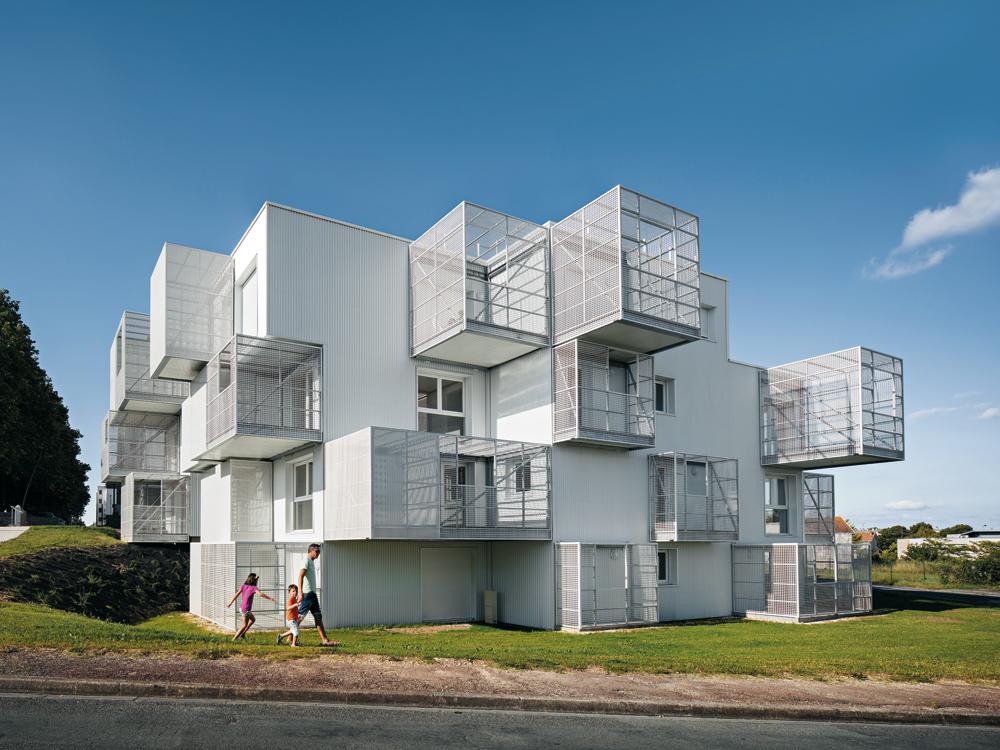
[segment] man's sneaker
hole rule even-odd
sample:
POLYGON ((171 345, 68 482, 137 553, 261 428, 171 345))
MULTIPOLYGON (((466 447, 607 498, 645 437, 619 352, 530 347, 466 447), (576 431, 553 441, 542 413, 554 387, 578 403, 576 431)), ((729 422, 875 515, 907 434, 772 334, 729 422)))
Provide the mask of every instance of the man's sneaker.
POLYGON ((283 641, 281 633, 276 636, 276 643, 277 645, 281 645, 283 641))

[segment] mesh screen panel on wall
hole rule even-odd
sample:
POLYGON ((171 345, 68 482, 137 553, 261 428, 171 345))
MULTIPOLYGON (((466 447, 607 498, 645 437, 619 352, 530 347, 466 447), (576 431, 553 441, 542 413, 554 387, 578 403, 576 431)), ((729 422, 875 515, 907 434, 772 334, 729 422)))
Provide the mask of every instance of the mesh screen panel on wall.
POLYGON ((649 457, 649 504, 651 539, 655 541, 721 541, 738 539, 739 529, 738 465, 737 459, 730 459, 668 452, 649 457))
POLYGON ((806 543, 829 543, 833 541, 835 532, 834 525, 835 512, 834 495, 834 476, 814 473, 803 473, 803 528, 806 543))
POLYGON ((761 428, 762 463, 766 465, 830 461, 832 466, 855 457, 866 456, 873 460, 902 460, 904 453, 903 397, 902 363, 900 359, 859 347, 768 369, 760 374, 761 428))
POLYGON ((235 461, 231 462, 230 484, 231 494, 231 525, 233 539, 238 542, 248 542, 255 541, 266 542, 272 540, 273 513, 271 472, 272 468, 269 462, 235 461))
POLYGON ((157 478, 131 473, 125 479, 122 494, 122 539, 127 542, 187 542, 189 505, 188 492, 188 477, 182 476, 157 478))
POLYGON ((578 630, 653 623, 658 621, 657 562, 656 544, 609 545, 569 543, 557 543, 557 578, 556 593, 560 627, 578 630))
POLYGON ((237 589, 236 570, 236 544, 201 544, 201 616, 222 627, 229 629, 235 629, 239 615, 237 607, 239 603, 235 603, 232 608, 227 609, 226 605, 237 589))
POLYGON ((233 335, 233 261, 230 256, 169 244, 165 246, 166 255, 165 300, 165 349, 167 357, 179 357, 208 362, 233 335))
POLYGON ((147 473, 151 472, 174 473, 178 472, 179 428, 178 418, 174 415, 128 411, 110 411, 102 426, 102 473, 106 476, 124 476, 131 472, 147 473))

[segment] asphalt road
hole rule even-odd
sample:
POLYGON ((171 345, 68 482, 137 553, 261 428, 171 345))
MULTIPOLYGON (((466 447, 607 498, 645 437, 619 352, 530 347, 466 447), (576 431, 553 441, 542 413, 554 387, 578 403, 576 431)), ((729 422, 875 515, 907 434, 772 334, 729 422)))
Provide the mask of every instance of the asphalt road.
POLYGON ((503 747, 508 748, 560 747, 571 748, 751 748, 783 745, 818 750, 825 748, 893 748, 964 748, 1000 748, 1000 729, 933 726, 679 718, 659 718, 576 714, 363 707, 338 705, 16 695, 0 695, 0 748, 202 748, 376 747, 390 749, 503 747))

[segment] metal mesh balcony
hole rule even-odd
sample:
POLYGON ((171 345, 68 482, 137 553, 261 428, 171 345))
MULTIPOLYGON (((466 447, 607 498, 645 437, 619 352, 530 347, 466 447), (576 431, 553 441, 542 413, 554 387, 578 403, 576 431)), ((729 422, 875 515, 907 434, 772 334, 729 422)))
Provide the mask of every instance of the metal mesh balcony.
POLYGON ((577 337, 648 353, 700 338, 700 306, 699 223, 696 216, 619 186, 551 227, 555 344, 560 344, 577 337))
POLYGON ((574 340, 554 348, 554 442, 571 441, 628 448, 651 447, 655 441, 653 357, 614 349, 587 341, 574 340))
POLYGON ((269 462, 243 461, 229 461, 230 479, 230 528, 232 540, 238 542, 265 542, 273 539, 272 467, 269 462))
POLYGON ((209 363, 206 430, 207 450, 199 458, 219 460, 230 457, 267 458, 307 442, 317 442, 322 439, 321 408, 322 347, 274 339, 237 335, 224 346, 209 363))
POLYGON ((150 366, 153 376, 190 381, 233 335, 233 259, 229 256, 174 244, 166 242, 151 278, 150 313, 150 366))
POLYGON ((903 368, 901 359, 856 346, 850 349, 768 369, 760 374, 761 432, 762 465, 780 464, 808 468, 900 460, 904 459, 903 368))
POLYGON ((116 478, 120 480, 131 472, 176 474, 178 470, 178 418, 174 415, 125 411, 110 411, 102 424, 101 481, 106 482, 116 478))
POLYGON ((123 541, 132 543, 149 542, 155 543, 188 541, 189 523, 188 477, 182 477, 159 477, 131 473, 126 476, 122 492, 121 536, 123 541))
POLYGON ((150 377, 150 320, 148 315, 127 310, 123 315, 116 333, 111 353, 112 397, 111 408, 118 410, 128 410, 154 412, 179 413, 182 402, 189 396, 190 386, 185 382, 150 377))
POLYGON ((328 444, 327 462, 334 478, 326 490, 334 526, 331 538, 339 538, 349 524, 356 529, 350 538, 405 539, 551 539, 551 500, 550 447, 491 439, 374 427, 328 444))
POLYGON ((651 541, 714 541, 737 540, 739 535, 738 460, 668 452, 649 456, 649 500, 651 541))
POLYGON ((820 544, 833 542, 835 537, 834 521, 835 517, 834 486, 834 476, 814 473, 803 473, 803 526, 804 538, 807 543, 816 543, 820 544))
POLYGON ((815 544, 733 545, 733 613, 759 618, 804 621, 872 611, 872 602, 870 547, 866 544, 832 544, 815 544))
POLYGON ((655 544, 633 544, 609 545, 563 542, 556 545, 556 605, 557 627, 568 630, 583 631, 654 623, 658 622, 657 549, 655 544))
POLYGON ((548 287, 548 232, 544 227, 464 201, 415 241, 409 247, 412 332, 412 354, 487 367, 493 366, 549 344, 548 287))

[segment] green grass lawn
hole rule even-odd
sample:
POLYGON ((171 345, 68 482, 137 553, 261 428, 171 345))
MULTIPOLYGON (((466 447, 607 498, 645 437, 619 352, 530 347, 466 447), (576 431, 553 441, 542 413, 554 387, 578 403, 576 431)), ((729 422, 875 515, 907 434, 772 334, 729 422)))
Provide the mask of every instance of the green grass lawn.
POLYGON ((942 581, 936 562, 923 563, 909 560, 898 560, 891 566, 877 563, 872 565, 872 582, 876 584, 906 586, 933 589, 960 589, 983 590, 994 588, 987 585, 966 584, 942 581))
POLYGON ((29 529, 14 539, 0 543, 0 558, 32 553, 58 547, 102 547, 121 543, 117 537, 115 530, 108 528, 73 526, 36 526, 29 529))
MULTIPOLYGON (((893 593, 878 597, 879 615, 810 625, 741 621, 686 624, 584 635, 556 632, 525 632, 478 626, 469 629, 420 634, 391 632, 383 628, 336 630, 329 635, 343 644, 335 651, 346 654, 375 654, 393 657, 474 659, 515 668, 577 669, 598 666, 614 672, 689 673, 827 678, 839 676, 877 677, 911 681, 962 680, 1000 684, 1000 608, 968 607, 893 593)), ((296 658, 329 652, 319 647, 315 630, 303 635, 304 649, 275 646, 273 632, 252 632, 245 643, 233 644, 226 635, 211 632, 178 613, 160 616, 138 626, 117 625, 32 605, 0 602, 0 646, 52 647, 77 652, 130 650, 146 654, 182 654, 202 658, 223 658, 236 654, 274 658, 296 658)))

